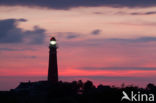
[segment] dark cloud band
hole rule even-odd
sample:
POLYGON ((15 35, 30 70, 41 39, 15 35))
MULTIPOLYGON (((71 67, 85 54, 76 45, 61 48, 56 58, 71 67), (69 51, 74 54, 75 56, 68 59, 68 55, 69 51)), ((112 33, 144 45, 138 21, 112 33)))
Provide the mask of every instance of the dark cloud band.
POLYGON ((40 28, 37 26, 34 27, 33 30, 25 30, 25 31, 20 28, 17 27, 17 26, 19 22, 24 22, 28 20, 25 19, 7 19, 3 20, 0 20, 0 43, 22 43, 35 44, 39 44, 43 43, 46 35, 45 34, 46 31, 44 29, 40 28))
POLYGON ((0 5, 13 6, 19 5, 22 6, 29 6, 36 7, 34 6, 43 7, 55 9, 68 9, 76 7, 95 7, 102 6, 119 7, 147 7, 156 6, 156 0, 0 0, 0 5))
POLYGON ((100 68, 94 67, 84 67, 79 69, 88 70, 148 70, 146 71, 152 70, 156 71, 156 68, 152 68, 148 67, 150 68, 146 67, 98 67, 100 68))

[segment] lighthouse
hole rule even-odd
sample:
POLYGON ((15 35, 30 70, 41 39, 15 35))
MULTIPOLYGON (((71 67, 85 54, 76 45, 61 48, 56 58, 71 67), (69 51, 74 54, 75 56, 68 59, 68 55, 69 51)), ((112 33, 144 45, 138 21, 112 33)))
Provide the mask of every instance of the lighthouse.
POLYGON ((56 40, 53 36, 50 40, 49 47, 49 61, 48 76, 48 82, 51 83, 57 83, 58 81, 58 74, 57 59, 57 47, 56 40))

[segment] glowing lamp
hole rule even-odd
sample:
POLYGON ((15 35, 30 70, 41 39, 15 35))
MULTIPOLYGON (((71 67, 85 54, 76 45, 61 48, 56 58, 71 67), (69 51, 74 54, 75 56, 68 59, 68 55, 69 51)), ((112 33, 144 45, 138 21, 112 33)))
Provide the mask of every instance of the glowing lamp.
POLYGON ((50 40, 50 44, 52 45, 56 45, 56 40, 53 36, 50 40))
POLYGON ((50 41, 51 46, 52 45, 56 45, 56 41, 50 41))

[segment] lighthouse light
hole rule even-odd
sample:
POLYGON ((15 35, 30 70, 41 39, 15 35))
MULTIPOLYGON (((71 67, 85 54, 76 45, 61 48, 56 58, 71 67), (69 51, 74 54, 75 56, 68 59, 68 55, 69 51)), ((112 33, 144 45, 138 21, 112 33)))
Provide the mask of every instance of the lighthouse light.
POLYGON ((52 45, 55 45, 56 43, 56 41, 50 41, 51 46, 52 45))

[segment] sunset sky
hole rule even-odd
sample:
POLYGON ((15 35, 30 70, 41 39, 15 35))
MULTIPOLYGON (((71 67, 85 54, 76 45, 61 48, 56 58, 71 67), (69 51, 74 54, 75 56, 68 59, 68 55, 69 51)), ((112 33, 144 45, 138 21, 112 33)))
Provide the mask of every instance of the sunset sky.
MULTIPOLYGON (((106 82, 113 85, 125 82, 133 83, 139 85, 143 85, 150 82, 156 83, 156 61, 156 0, 0 0, 0 90, 10 81, 6 82, 8 77, 29 77, 30 81, 32 76, 45 76, 45 80, 48 72, 49 40, 51 36, 55 36, 59 47, 58 50, 58 63, 59 75, 63 81, 67 77, 73 77, 79 79, 92 79, 98 83, 104 83, 106 82), (141 84, 137 84, 138 81, 141 84)), ((17 82, 17 79, 13 79, 12 82, 17 82)), ((34 80, 41 80, 39 78, 34 80)))

